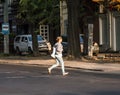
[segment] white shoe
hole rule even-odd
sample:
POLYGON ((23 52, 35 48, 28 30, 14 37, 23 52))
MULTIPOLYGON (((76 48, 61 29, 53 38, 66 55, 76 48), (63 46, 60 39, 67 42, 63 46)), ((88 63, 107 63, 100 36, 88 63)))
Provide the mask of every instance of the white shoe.
POLYGON ((65 76, 69 74, 69 72, 65 72, 64 74, 63 72, 63 76, 65 76))

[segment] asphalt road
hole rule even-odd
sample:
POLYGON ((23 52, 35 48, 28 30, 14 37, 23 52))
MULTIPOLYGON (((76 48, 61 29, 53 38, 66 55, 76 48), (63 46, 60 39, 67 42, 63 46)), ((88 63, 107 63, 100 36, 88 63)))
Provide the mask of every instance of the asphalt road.
POLYGON ((61 74, 61 69, 59 68, 54 70, 52 74, 53 75, 48 75, 47 71, 47 67, 37 66, 24 66, 8 65, 0 64, 0 95, 120 95, 120 76, 118 75, 111 74, 107 74, 95 72, 85 71, 78 69, 78 70, 67 68, 67 72, 68 70, 70 74, 68 76, 64 76, 64 78, 61 74))

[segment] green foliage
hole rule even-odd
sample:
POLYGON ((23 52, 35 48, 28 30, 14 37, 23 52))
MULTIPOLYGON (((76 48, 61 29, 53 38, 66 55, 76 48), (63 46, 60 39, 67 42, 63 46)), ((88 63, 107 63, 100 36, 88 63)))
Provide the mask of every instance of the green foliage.
POLYGON ((50 24, 55 23, 55 24, 59 22, 59 15, 58 17, 59 13, 59 8, 55 8, 57 4, 58 5, 59 4, 59 0, 20 0, 19 5, 20 5, 19 10, 19 12, 17 16, 19 19, 22 19, 23 23, 27 21, 27 22, 37 24, 50 24))
POLYGON ((0 0, 0 3, 4 3, 6 1, 4 0, 0 0))
POLYGON ((92 16, 96 15, 96 11, 97 13, 99 9, 98 7, 100 7, 96 4, 94 4, 91 0, 87 1, 89 0, 82 0, 80 1, 79 12, 79 16, 81 17, 90 15, 94 15, 92 16))

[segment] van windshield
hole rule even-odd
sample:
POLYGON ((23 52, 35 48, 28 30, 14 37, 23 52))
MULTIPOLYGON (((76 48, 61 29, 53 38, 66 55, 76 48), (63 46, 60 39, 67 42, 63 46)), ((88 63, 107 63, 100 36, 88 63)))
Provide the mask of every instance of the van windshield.
MULTIPOLYGON (((39 41, 45 40, 41 37, 43 36, 37 35, 38 42, 39 41)), ((27 37, 29 38, 29 41, 32 41, 32 36, 27 37)))

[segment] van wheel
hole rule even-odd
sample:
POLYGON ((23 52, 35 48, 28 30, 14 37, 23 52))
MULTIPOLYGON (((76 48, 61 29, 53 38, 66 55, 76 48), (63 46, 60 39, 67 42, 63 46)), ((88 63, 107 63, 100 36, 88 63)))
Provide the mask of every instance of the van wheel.
POLYGON ((18 47, 16 49, 16 54, 21 55, 21 53, 18 47))
POLYGON ((34 52, 32 50, 29 46, 28 48, 28 53, 31 54, 34 52))

